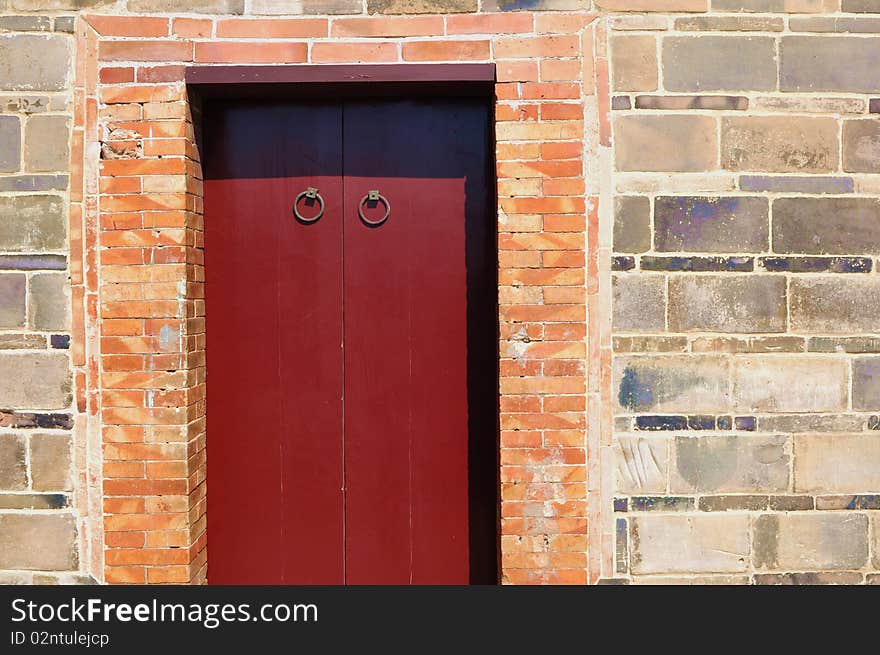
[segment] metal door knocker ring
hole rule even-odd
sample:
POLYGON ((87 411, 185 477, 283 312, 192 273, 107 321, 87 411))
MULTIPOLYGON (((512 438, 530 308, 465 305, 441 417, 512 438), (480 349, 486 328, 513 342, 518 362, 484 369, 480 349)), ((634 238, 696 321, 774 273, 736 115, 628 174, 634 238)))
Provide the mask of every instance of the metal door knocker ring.
POLYGON ((317 188, 312 187, 308 187, 307 190, 301 192, 297 195, 293 205, 293 213, 299 221, 306 223, 313 223, 320 219, 324 212, 325 204, 317 188), (298 209, 298 203, 304 198, 312 200, 317 200, 319 207, 318 213, 312 217, 306 217, 301 214, 298 209))
POLYGON ((388 200, 380 194, 378 190, 370 190, 361 200, 358 207, 358 212, 362 221, 368 225, 376 227, 384 223, 388 218, 390 214, 390 204, 388 200), (385 213, 380 219, 376 220, 368 219, 363 212, 364 206, 368 201, 381 202, 385 208, 385 213))

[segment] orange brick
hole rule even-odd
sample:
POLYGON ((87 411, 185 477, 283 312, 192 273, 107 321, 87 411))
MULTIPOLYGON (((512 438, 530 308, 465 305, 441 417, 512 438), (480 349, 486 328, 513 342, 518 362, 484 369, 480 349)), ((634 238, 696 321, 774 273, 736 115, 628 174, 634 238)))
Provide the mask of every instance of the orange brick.
POLYGON ((321 18, 307 18, 285 19, 278 18, 264 19, 240 18, 228 18, 218 20, 216 30, 216 36, 226 38, 293 38, 324 37, 328 36, 328 20, 321 18))
MULTIPOLYGON (((99 180, 99 189, 102 194, 111 193, 121 194, 124 193, 137 193, 141 191, 141 178, 137 177, 106 177, 99 180)), ((133 220, 137 222, 137 227, 140 227, 140 217, 136 215, 132 217, 127 217, 129 221, 133 220)), ((132 223, 130 223, 131 228, 136 226, 132 223)), ((120 229, 118 226, 112 229, 120 229)), ((102 226, 103 222, 104 217, 102 217, 102 226)))
POLYGON ((383 16, 379 17, 337 18, 333 20, 331 28, 331 37, 394 37, 442 35, 444 31, 442 16, 383 16))
POLYGON ((578 84, 572 83, 564 83, 557 82, 553 83, 523 83, 521 86, 522 99, 575 99, 580 97, 580 89, 578 84))
POLYGON ((567 142, 550 142, 541 144, 540 151, 541 158, 546 160, 561 159, 569 159, 580 158, 584 152, 584 144, 580 141, 571 141, 567 142))
POLYGON ((307 61, 308 53, 308 45, 304 42, 292 42, 270 43, 223 41, 212 41, 208 42, 197 42, 195 48, 195 62, 224 63, 303 63, 307 61))
POLYGON ((576 81, 580 79, 581 71, 581 62, 577 59, 542 59, 540 65, 540 78, 542 82, 565 81, 576 81))
POLYGON ((426 41, 404 42, 403 47, 403 60, 408 61, 480 61, 489 59, 489 41, 477 40, 469 40, 465 41, 426 41))
POLYGON ((496 61, 496 79, 500 82, 531 81, 533 82, 538 80, 538 65, 535 61, 514 60, 496 61))
POLYGON ((174 85, 163 84, 157 85, 115 86, 106 86, 101 88, 101 101, 106 104, 118 104, 152 102, 169 102, 183 99, 183 87, 174 85))
POLYGON ((110 84, 132 82, 134 81, 134 67, 102 67, 99 72, 99 78, 102 84, 110 84))
POLYGON ((319 42, 312 45, 311 61, 315 63, 390 62, 398 61, 398 44, 391 42, 365 43, 361 42, 319 42))
POLYGON ((514 37, 502 37, 494 40, 493 49, 494 55, 499 58, 567 57, 577 57, 579 53, 579 37, 575 35, 560 36, 514 37))
MULTIPOLYGON (((108 176, 114 176, 161 175, 184 175, 186 171, 185 159, 180 158, 158 158, 154 159, 131 159, 105 160, 101 162, 102 174, 108 176)), ((113 211, 105 207, 101 207, 105 211, 113 211)))
POLYGON ((130 37, 154 37, 167 36, 169 32, 169 19, 164 18, 100 15, 88 15, 85 20, 102 36, 130 37))
POLYGON ((489 34, 522 33, 532 32, 533 27, 533 16, 529 13, 484 13, 486 14, 452 15, 447 17, 447 34, 451 35, 458 34, 489 34))
POLYGON ((157 40, 153 41, 145 40, 128 40, 126 41, 101 41, 99 48, 99 60, 107 61, 193 61, 193 47, 190 41, 157 40))
POLYGON ((141 532, 105 532, 105 545, 109 548, 139 548, 144 546, 145 540, 145 533, 141 532))
POLYGON ((541 120, 566 120, 570 119, 581 120, 584 118, 583 106, 579 103, 541 103, 541 120))
POLYGON ((104 571, 105 575, 105 579, 108 584, 144 584, 146 581, 146 569, 143 567, 125 567, 107 566, 104 571))
POLYGON ((548 196, 583 195, 585 191, 585 183, 583 178, 548 178, 543 181, 543 193, 548 196))
POLYGON ((543 220, 543 227, 546 232, 584 232, 586 225, 585 218, 581 215, 546 215, 543 220))
POLYGON ((213 28, 213 22, 211 19, 191 18, 174 18, 172 25, 172 33, 176 36, 188 38, 207 38, 212 36, 213 28))
POLYGON ((156 83, 180 81, 184 79, 184 73, 185 67, 181 65, 166 65, 162 66, 138 67, 137 72, 137 82, 156 83))
POLYGON ((535 32, 541 34, 551 33, 562 34, 570 34, 579 31, 596 19, 596 15, 587 13, 568 14, 544 13, 542 12, 535 15, 535 32))
POLYGON ((147 582, 151 584, 180 584, 189 582, 190 578, 189 567, 185 566, 164 566, 160 567, 151 567, 147 569, 147 582))

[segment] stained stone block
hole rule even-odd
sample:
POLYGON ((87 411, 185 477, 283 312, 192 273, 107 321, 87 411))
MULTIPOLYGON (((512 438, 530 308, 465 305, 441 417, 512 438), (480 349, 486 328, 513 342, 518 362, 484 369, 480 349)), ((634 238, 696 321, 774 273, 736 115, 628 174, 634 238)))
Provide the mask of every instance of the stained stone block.
POLYGON ((620 436, 614 449, 616 465, 616 491, 620 493, 665 493, 668 464, 668 439, 620 436))
POLYGON ((665 278, 659 275, 615 275, 612 280, 613 296, 612 306, 613 310, 613 327, 617 332, 662 332, 665 328, 666 307, 665 302, 665 278))
POLYGON ((775 252, 787 253, 857 255, 880 255, 880 199, 874 198, 835 197, 831 198, 780 198, 773 202, 773 248, 775 252))
POLYGON ((744 514, 725 514, 683 515, 645 515, 630 518, 630 555, 631 569, 634 574, 725 572, 740 572, 746 570, 750 552, 749 537, 749 517, 744 514))
POLYGON ((669 330, 677 332, 732 332, 743 333, 784 332, 786 328, 786 280, 779 276, 765 275, 739 276, 711 275, 671 277, 669 284, 669 330))
POLYGON ((334 14, 360 14, 363 10, 362 0, 252 0, 249 13, 257 15, 285 15, 306 14, 311 15, 334 14))
POLYGON ((747 91, 772 90, 776 88, 776 68, 774 38, 760 36, 685 36, 681 37, 667 37, 663 39, 663 83, 666 90, 680 92, 699 91, 747 91))
POLYGON ((707 116, 687 115, 619 115, 614 117, 615 159, 619 171, 703 171, 716 169, 718 160, 716 122, 713 118, 707 116))
POLYGON ((880 492, 880 439, 875 435, 869 433, 845 435, 825 434, 798 435, 794 439, 794 473, 795 491, 815 493, 854 493, 874 490, 880 492))
POLYGON ((0 434, 0 490, 14 491, 26 489, 28 484, 25 440, 23 436, 14 434, 0 434))
POLYGON ((26 34, 8 33, 0 35, 0 89, 11 90, 42 90, 51 91, 62 90, 68 86, 71 52, 70 38, 59 35, 26 34))
POLYGON ((723 168, 740 171, 790 172, 813 173, 836 170, 838 166, 838 125, 836 119, 820 117, 777 116, 724 117, 721 122, 721 164, 723 168))
POLYGON ((29 196, 0 197, 0 250, 13 251, 22 251, 63 250, 66 244, 66 223, 63 211, 63 200, 59 196, 45 195, 27 195, 29 196))
POLYGON ((22 274, 0 274, 0 328, 24 327, 26 301, 25 294, 26 276, 22 274))
POLYGON ((769 229, 768 218, 769 203, 765 198, 749 197, 660 197, 655 198, 654 216, 655 244, 658 251, 733 252, 759 252, 767 249, 769 229))
POLYGON ((78 557, 76 543, 76 529, 74 517, 70 514, 53 512, 34 514, 0 513, 0 569, 23 570, 72 570, 78 567, 78 557))
POLYGON ((845 171, 871 173, 880 173, 880 119, 863 119, 861 120, 848 120, 844 122, 843 131, 843 167, 845 171))
POLYGON ((874 93, 880 86, 880 68, 877 63, 880 52, 880 37, 830 36, 785 36, 781 38, 780 51, 780 87, 782 91, 795 91, 812 92, 833 91, 874 93))
POLYGON ((861 277, 847 276, 843 279, 839 277, 793 278, 790 284, 790 313, 791 329, 800 332, 842 334, 875 333, 878 325, 877 308, 880 304, 880 281, 871 277, 861 277))
MULTIPOLYGON (((860 411, 880 410, 880 357, 862 357, 853 360, 852 384, 853 388, 853 409, 860 411)), ((878 461, 878 472, 880 472, 880 461, 878 461)), ((880 491, 880 483, 877 490, 880 491)))
POLYGON ((709 355, 681 356, 665 355, 619 356, 613 359, 613 386, 618 411, 648 413, 680 412, 693 413, 712 413, 726 409, 730 403, 730 394, 728 384, 728 361, 726 357, 709 355))
POLYGON ((859 569, 866 565, 868 557, 868 518, 865 514, 842 513, 813 513, 800 514, 770 514, 760 516, 755 524, 753 551, 754 563, 757 568, 776 570, 836 570, 859 569))
POLYGON ((787 453, 787 438, 783 436, 756 436, 712 435, 708 436, 686 436, 676 437, 673 442, 672 470, 670 476, 671 489, 673 493, 762 492, 785 492, 789 487, 789 457, 787 453))
MULTIPOLYGON (((478 11, 477 0, 367 0, 367 10, 369 14, 413 14, 436 13, 462 13, 478 11)), ((501 0, 500 7, 503 11, 510 3, 501 0)))
POLYGON ((12 116, 0 115, 0 172, 14 172, 20 170, 21 148, 21 134, 20 121, 17 116, 12 116))
POLYGON ((71 470, 71 441, 69 436, 65 434, 35 434, 30 437, 30 464, 34 490, 41 491, 68 491, 72 489, 71 470))
POLYGON ((760 356, 738 357, 733 372, 734 395, 736 407, 743 411, 768 412, 829 412, 845 410, 847 406, 848 392, 848 366, 846 360, 837 357, 791 356, 766 355, 760 356))
POLYGON ((630 253, 640 253, 649 250, 651 246, 650 217, 650 199, 643 196, 616 196, 615 201, 615 218, 613 236, 613 252, 630 253))
POLYGON ((69 406, 71 398, 71 385, 68 356, 66 352, 22 353, 11 351, 1 351, 0 356, 0 408, 59 409, 69 406))
POLYGON ((36 115, 28 118, 26 125, 25 138, 25 170, 33 172, 60 171, 68 169, 70 129, 69 118, 65 116, 49 115, 36 115))
POLYGON ((69 300, 67 294, 67 274, 36 274, 31 277, 29 287, 30 298, 29 307, 29 322, 35 328, 41 330, 64 330, 69 328, 69 300))
POLYGON ((613 91, 653 91, 657 89, 658 70, 656 41, 654 37, 649 35, 618 35, 611 38, 611 52, 613 91))

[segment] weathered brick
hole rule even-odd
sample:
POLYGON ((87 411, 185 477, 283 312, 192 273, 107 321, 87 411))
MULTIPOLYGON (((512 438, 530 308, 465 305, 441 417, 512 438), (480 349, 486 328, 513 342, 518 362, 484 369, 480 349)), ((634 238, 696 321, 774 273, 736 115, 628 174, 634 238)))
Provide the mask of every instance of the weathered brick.
POLYGON ((812 332, 837 334, 872 333, 877 331, 877 314, 876 309, 880 304, 880 281, 872 278, 852 277, 848 275, 845 279, 837 278, 802 278, 792 279, 790 285, 790 311, 791 329, 800 332, 812 332))
POLYGON ((823 272, 846 273, 866 273, 871 271, 873 266, 872 259, 865 257, 826 257, 809 256, 805 257, 763 257, 759 258, 760 267, 768 271, 781 272, 823 272))
POLYGON ((693 256, 675 256, 671 257, 665 256, 654 256, 644 255, 640 261, 642 270, 689 272, 724 271, 754 271, 754 258, 745 256, 727 257, 693 256))
POLYGON ((616 352, 633 353, 648 352, 685 352, 687 349, 687 337, 670 337, 648 336, 629 337, 619 336, 613 336, 613 350, 616 352))
POLYGON ((716 110, 747 110, 749 105, 749 98, 742 96, 720 96, 716 95, 708 96, 679 95, 673 96, 658 96, 640 95, 635 97, 635 108, 640 109, 667 110, 689 110, 693 109, 716 110))
POLYGON ((69 325, 68 311, 69 301, 67 294, 67 274, 47 274, 32 275, 29 284, 29 320, 32 327, 41 330, 63 330, 68 329, 69 325))
POLYGON ((773 202, 773 251, 785 253, 857 255, 880 254, 880 198, 844 198, 781 198, 773 202))
POLYGON ((663 58, 663 84, 667 91, 697 91, 771 90, 776 88, 776 71, 774 39, 768 37, 748 36, 686 36, 686 37, 665 37, 662 44, 663 58))
POLYGON ((847 571, 843 572, 812 572, 769 574, 754 574, 754 585, 788 585, 795 586, 808 585, 812 586, 821 585, 854 585, 861 584, 863 577, 862 573, 854 571, 847 571))
POLYGON ((458 13, 473 12, 477 10, 477 0, 367 0, 367 10, 369 14, 409 14, 440 13, 458 13))
POLYGON ((680 436, 673 440, 672 468, 670 474, 670 488, 673 493, 736 492, 785 492, 789 487, 789 457, 787 453, 787 438, 783 436, 756 436, 712 435, 708 436, 680 436))
POLYGON ((826 416, 814 414, 791 414, 760 417, 759 424, 761 430, 767 432, 803 433, 808 432, 843 432, 861 430, 865 426, 863 417, 842 415, 834 416, 826 416))
POLYGON ((49 115, 36 115, 29 118, 26 124, 25 135, 25 154, 24 158, 25 170, 38 172, 45 171, 60 171, 68 169, 70 129, 69 118, 65 116, 49 115))
POLYGON ((618 410, 629 412, 704 412, 723 410, 729 406, 730 398, 728 383, 728 362, 726 358, 709 355, 689 356, 644 355, 646 356, 615 357, 613 364, 613 386, 618 410))
POLYGON ((838 165, 838 125, 836 119, 819 117, 769 116, 723 117, 721 131, 721 166, 731 170, 781 172, 823 172, 836 169, 838 165))
POLYGON ((654 216, 655 246, 658 251, 735 252, 760 252, 767 250, 769 233, 768 214, 769 203, 766 199, 751 197, 660 197, 655 198, 654 216))
POLYGON ((45 349, 45 336, 37 334, 0 334, 0 350, 29 349, 45 349))
MULTIPOLYGON (((880 409, 880 357, 862 357, 853 360, 852 382, 853 392, 853 409, 860 411, 880 409)), ((880 465, 877 470, 880 472, 880 465)))
POLYGON ((752 108, 761 111, 774 111, 824 114, 829 113, 854 114, 864 114, 866 110, 866 98, 842 97, 833 98, 807 95, 798 96, 789 95, 783 96, 769 96, 752 98, 752 108))
POLYGON ((76 10, 90 8, 96 8, 108 5, 114 4, 116 0, 11 0, 11 4, 12 8, 20 11, 45 11, 76 10))
MULTIPOLYGON (((176 12, 218 14, 242 14, 244 10, 245 0, 190 0, 182 7, 179 0, 128 0, 127 4, 129 11, 137 13, 172 13, 176 12)), ((303 0, 302 4, 306 4, 309 0, 303 0)))
POLYGON ((806 513, 802 514, 773 514, 760 516, 755 524, 753 550, 754 563, 757 568, 783 570, 823 570, 860 569, 868 562, 868 521, 866 515, 846 513, 806 513))
POLYGON ((633 574, 723 572, 737 572, 746 570, 749 556, 749 519, 747 515, 735 514, 717 515, 647 515, 631 518, 630 523, 631 566, 633 574))
POLYGON ((745 411, 776 412, 815 412, 846 410, 848 393, 848 363, 841 358, 812 356, 788 356, 768 355, 760 356, 738 357, 733 370, 733 382, 736 407, 745 411))
POLYGON ((19 34, 0 34, 0 89, 17 90, 44 90, 51 91, 62 90, 67 86, 70 66, 70 47, 68 37, 55 35, 19 34))
POLYGON ((0 191, 26 192, 43 191, 62 191, 67 189, 70 178, 66 175, 19 175, 4 177, 0 177, 0 191))
POLYGON ((613 91, 653 91, 657 89, 658 67, 656 41, 653 36, 643 35, 616 35, 611 40, 612 86, 613 91))
POLYGON ((718 159, 716 121, 706 116, 657 115, 614 116, 615 156, 618 171, 703 171, 717 168, 718 159))
POLYGON ((837 36, 790 36, 781 38, 780 51, 780 90, 818 92, 822 91, 875 92, 880 85, 880 68, 876 64, 880 51, 880 38, 837 36))
POLYGON ((880 338, 874 337, 811 337, 808 341, 808 350, 812 352, 820 352, 831 353, 835 352, 858 353, 880 353, 880 338))
POLYGON ((699 499, 699 509, 702 511, 753 511, 766 510, 769 503, 769 497, 764 495, 724 495, 720 496, 704 496, 699 499))
POLYGON ((28 484, 26 456, 26 446, 24 438, 20 435, 10 434, 0 434, 0 490, 21 490, 26 489, 28 484))
POLYGON ((11 351, 5 351, 0 354, 0 407, 12 408, 58 409, 67 407, 70 403, 71 384, 68 354, 63 352, 48 352, 44 354, 22 353, 11 351))
POLYGON ((841 10, 844 12, 855 13, 880 13, 880 2, 877 0, 842 0, 841 10))
POLYGON ((295 15, 300 14, 315 15, 334 14, 358 14, 362 12, 363 6, 361 0, 252 0, 249 13, 256 15, 295 15))
POLYGON ((665 328, 666 307, 665 302, 665 278, 659 275, 614 275, 612 282, 613 296, 612 305, 614 330, 621 332, 662 332, 665 328))
POLYGON ((712 9, 718 11, 769 13, 826 13, 836 11, 840 0, 713 0, 712 9))
POLYGON ((64 248, 66 240, 66 227, 62 200, 59 196, 34 195, 30 196, 0 197, 0 250, 21 251, 60 250, 64 248))
POLYGON ((615 252, 628 253, 640 253, 649 250, 651 246, 650 213, 650 199, 643 196, 616 196, 615 201, 615 213, 613 235, 613 248, 615 252))
POLYGON ((862 120, 850 120, 844 121, 843 130, 843 170, 854 172, 875 173, 880 172, 880 119, 864 119, 862 120))
POLYGON ((784 23, 782 17, 720 16, 691 16, 675 19, 674 26, 675 30, 690 31, 740 31, 773 32, 783 31, 784 23))
POLYGON ((52 513, 38 514, 0 513, 0 569, 39 570, 72 570, 78 567, 78 557, 76 543, 76 530, 74 518, 69 513, 52 513))
POLYGON ((0 116, 0 172, 12 172, 20 170, 21 150, 21 134, 20 121, 17 116, 0 116))
POLYGON ((797 435, 794 440, 794 484, 796 492, 842 493, 852 492, 880 491, 880 440, 875 435, 869 433, 848 435, 830 434, 817 434, 797 435))
POLYGON ((739 186, 741 190, 749 192, 768 192, 822 194, 830 194, 851 193, 855 190, 853 178, 845 177, 815 176, 766 176, 742 175, 739 179, 739 186))
POLYGON ((69 435, 49 434, 35 434, 30 437, 30 463, 33 489, 40 491, 67 491, 72 488, 71 471, 71 441, 69 435))
POLYGON ((47 31, 51 30, 52 21, 49 17, 43 16, 35 16, 18 15, 14 16, 0 16, 0 30, 17 31, 47 31))
POLYGON ((784 332, 786 328, 786 280, 778 276, 765 275, 741 276, 702 275, 673 277, 669 280, 669 330, 677 332, 784 332))
POLYGON ((861 17, 811 17, 807 18, 790 18, 790 31, 798 32, 839 33, 843 32, 856 33, 873 33, 880 32, 880 19, 861 17))
POLYGON ((22 274, 0 274, 0 328, 8 328, 23 327, 25 323, 26 292, 25 288, 26 276, 22 274))
POLYGON ((588 9, 590 6, 589 0, 530 0, 528 7, 526 7, 522 4, 522 0, 484 0, 481 4, 481 10, 484 12, 511 12, 523 9, 528 9, 534 11, 575 11, 583 9, 588 9))

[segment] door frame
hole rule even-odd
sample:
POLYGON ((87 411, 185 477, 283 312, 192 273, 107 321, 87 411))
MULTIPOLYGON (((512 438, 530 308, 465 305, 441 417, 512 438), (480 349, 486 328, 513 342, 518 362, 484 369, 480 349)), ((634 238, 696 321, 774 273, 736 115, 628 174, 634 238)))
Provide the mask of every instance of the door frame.
POLYGON ((107 16, 84 14, 77 16, 69 204, 72 332, 70 349, 76 401, 73 409, 79 548, 83 569, 107 584, 203 583, 206 578, 205 384, 202 185, 200 159, 194 128, 200 110, 185 79, 186 67, 264 64, 263 73, 282 63, 310 64, 315 70, 339 64, 410 62, 404 72, 429 63, 458 67, 462 61, 498 65, 493 97, 497 159, 500 454, 502 584, 584 584, 609 575, 614 566, 614 517, 610 508, 613 457, 601 456, 610 446, 610 224, 606 181, 597 168, 610 154, 610 99, 607 62, 607 20, 587 12, 560 14, 526 10, 507 17, 492 13, 467 16, 426 15, 419 35, 403 35, 390 23, 367 37, 336 37, 338 17, 284 17, 311 37, 215 38, 219 22, 250 20, 206 15, 195 31, 172 14, 130 17, 122 28, 107 16), (168 32, 143 40, 161 18, 168 32))
MULTIPOLYGON (((406 100, 418 98, 473 98, 482 101, 486 109, 485 173, 486 177, 486 261, 497 261, 497 205, 495 168, 494 103, 495 64, 478 64, 327 65, 323 66, 194 66, 186 68, 185 77, 190 105, 194 110, 193 124, 196 144, 200 153, 206 153, 203 141, 203 121, 212 103, 238 100, 292 101, 318 99, 342 103, 348 100, 406 100)), ((495 437, 490 455, 488 443, 481 448, 468 441, 469 482, 479 481, 475 487, 469 487, 468 500, 471 511, 479 513, 487 494, 491 493, 495 514, 491 527, 484 521, 469 524, 471 571, 480 577, 478 584, 497 583, 501 578, 500 447, 500 426, 498 368, 500 359, 497 292, 491 305, 486 304, 487 286, 482 285, 476 301, 471 297, 472 288, 468 284, 467 317, 468 397, 472 394, 471 382, 477 386, 476 395, 490 383, 493 388, 494 404, 492 412, 481 411, 473 414, 475 423, 488 423, 491 417, 495 437), (486 366, 481 366, 472 346, 485 347, 487 327, 480 331, 481 321, 490 317, 494 321, 493 338, 490 342, 494 349, 493 380, 484 380, 486 366), (488 569, 488 553, 494 554, 491 583, 480 572, 488 569), (476 465, 482 468, 488 465, 493 467, 485 479, 480 475, 471 475, 476 465), (492 490, 487 489, 491 475, 492 490)), ((498 279, 496 265, 489 281, 496 291, 498 279)), ((466 235, 466 252, 472 251, 466 235)), ((205 367, 210 376, 210 359, 205 367)))

